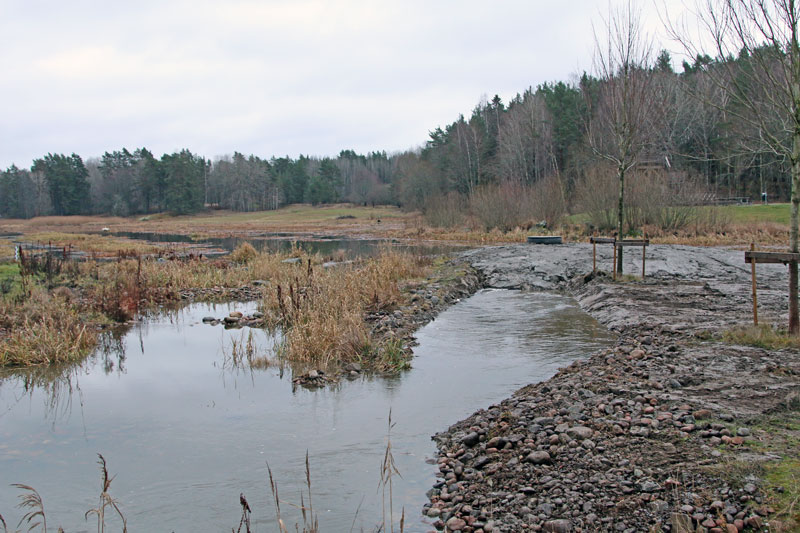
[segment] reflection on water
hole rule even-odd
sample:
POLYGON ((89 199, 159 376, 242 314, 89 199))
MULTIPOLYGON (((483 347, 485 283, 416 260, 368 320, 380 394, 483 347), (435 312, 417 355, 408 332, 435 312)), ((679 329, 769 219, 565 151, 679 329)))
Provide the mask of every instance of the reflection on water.
MULTIPOLYGON (((362 377, 320 390, 295 389, 279 367, 260 370, 226 363, 232 344, 250 339, 250 330, 229 330, 200 323, 204 315, 223 316, 232 310, 251 311, 240 304, 213 305, 199 304, 105 336, 101 347, 81 366, 59 369, 6 372, 0 383, 0 515, 18 520, 17 493, 7 484, 19 481, 36 487, 44 499, 49 521, 71 531, 88 530, 81 513, 96 505, 97 484, 96 453, 103 453, 115 478, 111 493, 120 501, 131 531, 224 530, 238 523, 238 493, 246 494, 253 510, 255 530, 274 530, 274 515, 266 477, 268 461, 285 501, 297 502, 304 487, 305 450, 310 456, 314 502, 322 527, 331 531, 349 531, 360 503, 354 531, 371 530, 381 517, 380 494, 376 492, 386 443, 387 415, 393 412, 392 444, 396 463, 403 477, 393 480, 396 511, 405 506, 407 531, 430 530, 418 513, 434 480, 434 467, 424 461, 436 453, 429 436, 478 409, 500 400, 522 385, 545 378, 577 357, 585 356, 611 341, 608 332, 579 310, 572 300, 555 295, 484 291, 442 313, 437 320, 420 330, 412 371, 393 377, 362 377)), ((251 330, 258 351, 269 351, 276 341, 262 330, 251 330)), ((290 523, 299 519, 288 505, 281 507, 290 523)))
MULTIPOLYGON (((34 396, 42 401, 44 417, 55 425, 59 419, 71 415, 75 396, 81 402, 80 375, 89 368, 107 375, 125 373, 125 361, 126 357, 124 340, 130 329, 129 325, 120 327, 103 332, 98 338, 98 345, 85 361, 56 365, 13 368, 0 368, 0 390, 13 390, 14 394, 9 396, 11 400, 0 415, 0 423, 5 412, 10 411, 18 403, 26 399, 31 400, 34 396)), ((5 399, 5 393, 1 397, 5 399)))
POLYGON ((260 251, 273 252, 290 252, 295 248, 310 254, 319 254, 324 257, 340 259, 353 259, 375 255, 382 247, 391 246, 396 249, 422 255, 440 255, 468 248, 467 246, 447 243, 431 245, 421 244, 402 244, 394 240, 376 239, 351 239, 326 235, 299 235, 288 233, 275 233, 264 236, 240 237, 221 237, 195 238, 191 236, 178 234, 164 234, 145 232, 114 232, 114 236, 123 237, 157 243, 179 243, 185 245, 198 245, 220 248, 229 252, 244 242, 248 242, 260 251))

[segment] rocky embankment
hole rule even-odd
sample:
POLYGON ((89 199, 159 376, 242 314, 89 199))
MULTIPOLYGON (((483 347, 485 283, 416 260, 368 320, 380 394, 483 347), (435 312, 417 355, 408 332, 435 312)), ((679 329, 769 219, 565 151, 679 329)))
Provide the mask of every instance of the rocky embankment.
MULTIPOLYGON (((796 350, 768 350, 727 344, 715 339, 720 332, 751 320, 750 271, 741 251, 673 246, 652 246, 647 252, 648 279, 613 283, 605 274, 592 275, 591 247, 582 245, 552 246, 518 245, 468 251, 464 257, 483 274, 489 287, 562 291, 574 296, 586 311, 620 335, 615 346, 570 365, 548 381, 523 388, 507 400, 476 413, 434 437, 439 449, 439 480, 429 494, 430 502, 423 511, 438 530, 471 532, 569 531, 614 531, 729 532, 791 529, 791 510, 779 517, 763 479, 764 464, 782 460, 800 434, 784 417, 795 417, 800 406, 800 358, 796 350)), ((761 320, 785 321, 787 273, 782 265, 759 266, 759 299, 761 320)), ((626 272, 641 271, 640 252, 626 253, 626 272)), ((598 250, 600 266, 610 267, 610 250, 598 250)))

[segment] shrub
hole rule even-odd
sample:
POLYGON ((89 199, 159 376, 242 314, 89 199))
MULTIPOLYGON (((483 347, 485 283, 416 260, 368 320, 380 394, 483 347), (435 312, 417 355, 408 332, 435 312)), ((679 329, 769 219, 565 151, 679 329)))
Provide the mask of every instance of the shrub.
POLYGON ((455 192, 451 192, 445 195, 436 195, 426 200, 423 209, 423 218, 427 224, 434 227, 453 228, 463 225, 464 221, 467 204, 463 196, 455 192))
MULTIPOLYGON (((624 206, 624 234, 646 228, 648 232, 657 234, 695 229, 714 230, 725 224, 719 212, 700 206, 707 195, 704 187, 694 178, 683 172, 670 172, 660 169, 633 169, 626 174, 624 206)), ((588 170, 584 178, 576 184, 574 209, 587 215, 590 229, 605 232, 615 231, 617 227, 617 215, 619 183, 615 168, 607 164, 598 164, 588 170)))
POLYGON ((566 206, 560 181, 556 176, 543 179, 531 186, 508 182, 497 185, 489 185, 478 188, 470 199, 470 211, 484 229, 489 230, 496 228, 502 231, 508 231, 518 227, 527 228, 543 220, 551 227, 555 226, 565 214, 566 206))

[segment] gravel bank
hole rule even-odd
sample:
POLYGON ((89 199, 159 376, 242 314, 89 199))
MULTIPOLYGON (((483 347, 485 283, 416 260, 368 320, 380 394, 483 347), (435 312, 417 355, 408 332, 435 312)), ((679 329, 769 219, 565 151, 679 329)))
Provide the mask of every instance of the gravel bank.
MULTIPOLYGON (((481 273, 489 287, 564 292, 576 298, 581 307, 620 336, 616 346, 575 363, 544 383, 529 385, 501 403, 478 412, 434 437, 439 449, 439 480, 430 492, 430 502, 423 510, 438 530, 473 532, 568 531, 692 531, 725 532, 779 530, 783 524, 769 504, 758 466, 781 457, 772 445, 786 435, 776 435, 764 421, 778 413, 796 412, 800 393, 800 357, 795 350, 774 351, 724 344, 714 339, 717 332, 751 321, 750 271, 741 251, 679 246, 652 246, 647 250, 648 279, 614 283, 603 273, 593 276, 590 245, 513 245, 472 250, 462 255, 481 273)), ((786 322, 788 272, 782 265, 759 265, 759 304, 761 320, 786 322)), ((626 252, 626 272, 640 272, 640 252, 626 252)), ((610 247, 598 247, 600 267, 610 268, 610 247)))

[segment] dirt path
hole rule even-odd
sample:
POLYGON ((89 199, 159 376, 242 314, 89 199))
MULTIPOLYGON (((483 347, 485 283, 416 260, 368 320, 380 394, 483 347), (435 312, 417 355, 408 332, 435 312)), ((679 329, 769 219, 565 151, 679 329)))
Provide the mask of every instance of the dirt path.
MULTIPOLYGON (((547 382, 528 386, 500 404, 478 412, 434 437, 440 449, 439 468, 441 478, 431 493, 431 504, 424 509, 436 528, 457 531, 761 531, 768 522, 772 530, 793 530, 792 508, 783 513, 769 474, 797 461, 797 440, 800 436, 800 354, 795 350, 770 350, 726 344, 716 340, 721 331, 751 321, 750 271, 741 251, 677 246, 653 246, 648 249, 648 280, 613 282, 605 275, 592 276, 590 245, 543 246, 517 245, 472 250, 463 254, 493 287, 563 291, 573 296, 588 313, 621 335, 616 346, 564 369, 547 382)), ((782 265, 759 265, 759 299, 761 320, 786 322, 788 272, 782 265)), ((626 272, 641 270, 639 250, 626 254, 626 272)), ((610 267, 610 247, 600 250, 599 265, 610 267)))

